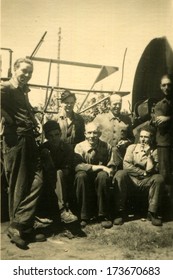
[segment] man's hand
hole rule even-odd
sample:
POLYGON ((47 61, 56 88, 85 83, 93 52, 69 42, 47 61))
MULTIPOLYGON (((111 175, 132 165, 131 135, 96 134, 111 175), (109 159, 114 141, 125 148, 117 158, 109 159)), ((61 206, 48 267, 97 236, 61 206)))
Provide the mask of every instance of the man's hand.
POLYGON ((108 166, 98 165, 92 165, 92 171, 101 171, 101 170, 106 172, 108 175, 112 177, 113 175, 112 168, 106 167, 108 166))
POLYGON ((102 170, 106 172, 109 176, 109 177, 113 177, 113 173, 112 168, 106 167, 108 166, 103 166, 103 169, 102 170))
POLYGON ((126 148, 128 146, 129 142, 128 140, 120 140, 117 144, 117 148, 125 147, 126 148))
POLYGON ((23 109, 20 109, 20 112, 17 112, 16 116, 15 114, 16 123, 17 123, 21 125, 25 125, 27 127, 32 126, 32 123, 30 119, 29 118, 27 110, 23 109))
POLYGON ((5 119, 3 116, 0 121, 0 135, 2 136, 4 132, 4 127, 5 119))

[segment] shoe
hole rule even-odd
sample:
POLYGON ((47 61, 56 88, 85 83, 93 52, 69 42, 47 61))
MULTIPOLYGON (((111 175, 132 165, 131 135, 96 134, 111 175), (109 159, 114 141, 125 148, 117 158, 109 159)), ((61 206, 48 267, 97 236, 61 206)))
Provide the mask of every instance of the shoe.
POLYGON ((106 229, 108 229, 112 227, 112 222, 110 220, 106 220, 101 222, 101 226, 106 229))
POLYGON ((26 236, 26 240, 30 242, 42 242, 46 241, 46 236, 42 233, 31 233, 33 234, 28 234, 30 235, 26 236))
POLYGON ((69 209, 68 211, 64 210, 60 213, 61 220, 62 222, 67 223, 72 223, 78 220, 77 216, 75 216, 69 209))
POLYGON ((7 234, 9 238, 10 238, 12 243, 15 243, 18 248, 19 246, 19 248, 24 250, 28 249, 28 247, 26 241, 23 239, 22 238, 19 230, 15 228, 10 226, 8 229, 7 234))
POLYGON ((100 216, 99 217, 99 222, 101 222, 101 226, 106 229, 108 229, 112 227, 112 222, 107 218, 103 216, 104 217, 100 216))
POLYGON ((162 220, 158 217, 157 217, 155 213, 148 212, 148 214, 147 218, 150 222, 151 220, 152 225, 157 226, 162 226, 162 220))
POLYGON ((73 239, 75 237, 71 231, 67 229, 65 229, 61 234, 60 232, 60 237, 65 237, 69 239, 73 239))
POLYGON ((116 225, 122 225, 124 222, 122 217, 118 217, 114 219, 113 224, 116 225))
POLYGON ((28 231, 23 232, 22 236, 25 241, 26 239, 26 242, 42 242, 46 241, 46 237, 43 233, 39 233, 38 230, 36 230, 32 229, 31 231, 27 232, 28 231))
POLYGON ((125 211, 123 210, 119 211, 118 210, 116 217, 113 222, 114 225, 122 225, 127 217, 125 211))
POLYGON ((80 224, 81 228, 85 228, 87 226, 88 222, 87 220, 81 220, 80 224))
POLYGON ((43 224, 52 224, 53 222, 54 221, 48 218, 43 218, 36 216, 35 215, 35 220, 43 224))

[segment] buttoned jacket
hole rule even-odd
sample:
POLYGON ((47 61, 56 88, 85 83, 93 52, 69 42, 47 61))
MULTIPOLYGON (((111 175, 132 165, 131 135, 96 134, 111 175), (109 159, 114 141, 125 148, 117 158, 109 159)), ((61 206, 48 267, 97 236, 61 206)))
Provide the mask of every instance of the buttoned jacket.
POLYGON ((100 138, 101 140, 106 142, 110 144, 113 148, 117 145, 120 140, 127 140, 131 145, 133 142, 134 138, 131 125, 131 121, 129 117, 129 116, 121 114, 117 117, 114 116, 110 110, 109 113, 98 114, 94 120, 94 122, 98 124, 101 130, 102 134, 100 138))
POLYGON ((156 140, 158 146, 173 146, 173 102, 172 104, 171 100, 166 100, 168 99, 164 98, 156 104, 154 110, 154 117, 161 116, 170 116, 170 120, 158 126, 157 125, 156 140))
POLYGON ((145 170, 146 170, 146 166, 148 157, 148 155, 152 156, 155 164, 154 168, 154 172, 157 173, 158 171, 158 160, 157 149, 152 150, 151 148, 145 150, 141 144, 131 144, 127 149, 123 162, 123 167, 129 174, 130 175, 136 177, 141 176, 143 175, 145 170))

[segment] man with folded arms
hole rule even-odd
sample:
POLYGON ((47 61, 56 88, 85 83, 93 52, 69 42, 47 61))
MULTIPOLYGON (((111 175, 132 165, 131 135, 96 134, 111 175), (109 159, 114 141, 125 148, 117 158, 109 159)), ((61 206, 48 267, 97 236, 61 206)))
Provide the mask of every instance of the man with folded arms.
POLYGON ((94 214, 98 215, 98 218, 104 228, 109 228, 113 225, 110 219, 110 188, 113 174, 114 170, 114 165, 111 146, 107 143, 100 140, 101 133, 97 124, 92 122, 85 125, 85 136, 86 140, 82 142, 77 144, 75 148, 76 165, 75 172, 76 170, 75 182, 77 201, 80 213, 81 222, 81 226, 85 227, 94 214))

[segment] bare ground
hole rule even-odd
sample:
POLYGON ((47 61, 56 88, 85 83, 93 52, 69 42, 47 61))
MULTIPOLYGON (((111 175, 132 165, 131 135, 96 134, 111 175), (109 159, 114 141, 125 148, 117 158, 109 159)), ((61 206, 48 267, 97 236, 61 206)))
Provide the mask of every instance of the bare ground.
POLYGON ((7 236, 7 230, 9 223, 7 222, 1 224, 1 259, 6 260, 116 260, 128 260, 132 259, 144 260, 142 259, 151 260, 173 260, 173 221, 164 223, 162 227, 153 227, 149 221, 134 220, 124 224, 121 226, 114 226, 110 229, 103 229, 100 224, 96 224, 88 225, 83 231, 86 236, 82 237, 77 236, 73 239, 69 239, 60 234, 53 236, 49 236, 45 242, 41 243, 29 243, 29 250, 21 250, 11 243, 9 238, 7 236))

